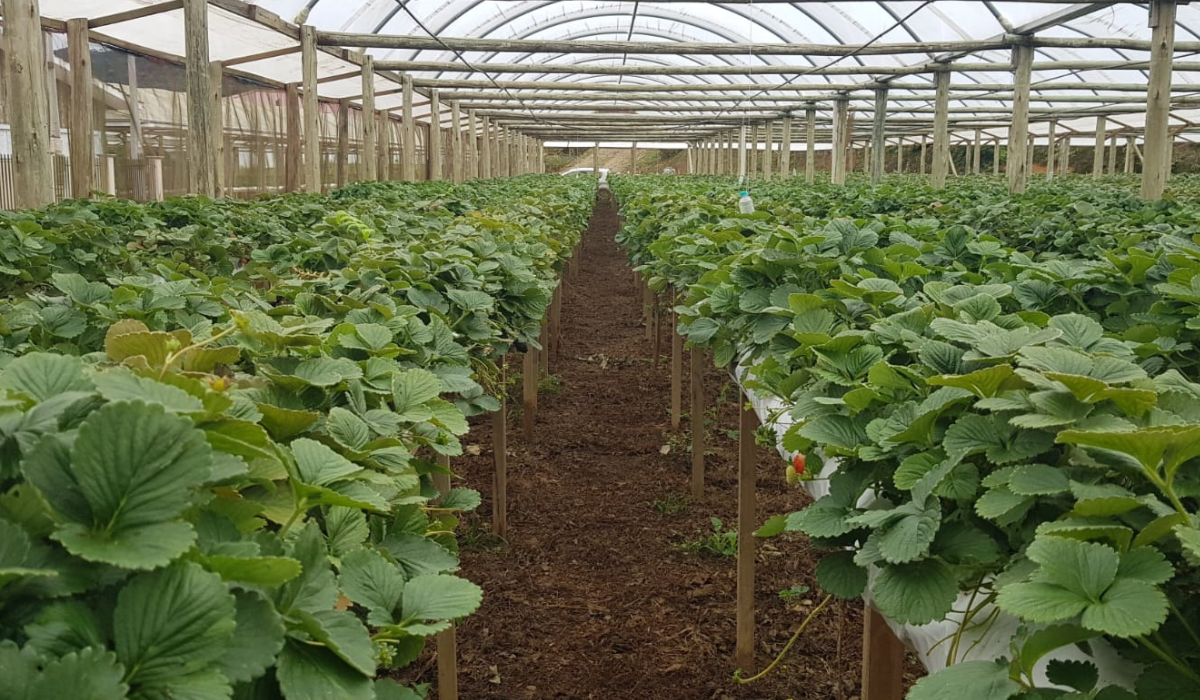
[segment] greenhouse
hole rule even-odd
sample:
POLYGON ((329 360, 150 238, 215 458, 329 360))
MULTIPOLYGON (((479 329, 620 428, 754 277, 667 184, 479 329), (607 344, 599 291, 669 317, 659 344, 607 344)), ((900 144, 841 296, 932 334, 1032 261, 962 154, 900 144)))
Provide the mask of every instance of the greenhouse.
POLYGON ((0 0, 0 697, 18 700, 1200 700, 1200 41, 1200 10, 1184 2, 849 0, 0 0))

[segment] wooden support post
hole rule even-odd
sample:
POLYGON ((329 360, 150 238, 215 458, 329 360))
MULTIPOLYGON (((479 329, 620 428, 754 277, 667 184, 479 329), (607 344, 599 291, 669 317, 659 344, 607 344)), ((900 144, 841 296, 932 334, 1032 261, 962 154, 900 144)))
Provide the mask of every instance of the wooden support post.
POLYGON ((831 183, 835 185, 844 185, 846 180, 846 169, 849 131, 848 126, 848 100, 844 97, 838 97, 834 102, 834 116, 832 128, 831 183))
POLYGON ((1056 139, 1057 121, 1052 119, 1049 123, 1047 154, 1047 160, 1046 175, 1047 179, 1053 179, 1056 165, 1056 157, 1057 143, 1056 139))
POLYGON ((220 61, 211 61, 210 66, 210 81, 212 112, 211 123, 212 133, 212 141, 216 149, 212 155, 214 166, 215 196, 226 196, 226 169, 234 154, 230 152, 231 142, 227 143, 224 131, 224 67, 220 61))
POLYGON ((71 106, 69 124, 70 174, 72 196, 76 198, 89 198, 94 187, 95 141, 93 119, 95 111, 92 102, 93 79, 87 19, 70 19, 66 24, 71 83, 71 106))
POLYGON ((931 183, 933 187, 940 188, 945 187, 950 158, 949 153, 949 128, 948 115, 950 78, 949 65, 935 73, 935 82, 936 90, 935 101, 933 159, 931 166, 931 183))
POLYGON ((1126 174, 1132 174, 1134 171, 1134 154, 1135 136, 1130 135, 1126 137, 1124 168, 1123 172, 1126 174))
POLYGON ((187 142, 188 169, 193 193, 212 197, 217 195, 216 155, 218 147, 219 131, 214 127, 217 117, 213 108, 208 28, 208 9, 207 0, 184 0, 184 29, 186 64, 187 105, 188 109, 187 142))
POLYGON ((703 498, 705 478, 705 411, 703 389, 704 363, 704 352, 699 346, 693 346, 689 352, 690 392, 689 426, 691 434, 691 492, 694 499, 699 500, 703 498))
POLYGON ((744 123, 739 131, 737 171, 739 178, 739 183, 745 183, 747 175, 747 127, 744 123))
POLYGON ((378 171, 377 157, 379 136, 376 121, 374 117, 375 112, 374 75, 374 58, 366 54, 362 70, 362 115, 360 127, 360 136, 361 150, 358 158, 360 178, 367 181, 374 181, 387 178, 378 171))
POLYGON ((900 136, 897 140, 896 167, 896 171, 899 175, 904 173, 904 137, 900 136))
POLYGON ((538 373, 539 366, 536 349, 531 344, 524 354, 522 371, 523 401, 523 416, 524 436, 527 441, 533 440, 533 431, 536 413, 538 373))
POLYGON ((311 193, 323 193, 323 186, 321 169, 320 122, 319 104, 317 90, 317 82, 318 78, 316 28, 310 25, 302 25, 301 30, 303 91, 304 172, 305 190, 311 193))
POLYGON ((429 180, 443 180, 443 169, 441 111, 440 98, 437 88, 429 91, 430 105, 430 115, 429 138, 427 142, 427 155, 429 180))
POLYGON ((806 184, 813 184, 815 177, 815 130, 816 110, 815 106, 810 104, 806 109, 806 138, 805 161, 806 184))
POLYGON ((1029 133, 1027 138, 1028 142, 1027 167, 1028 172, 1032 173, 1035 167, 1036 137, 1033 133, 1029 133))
POLYGON ((550 310, 550 324, 549 349, 550 361, 554 363, 554 367, 557 368, 561 347, 561 315, 565 292, 565 284, 566 270, 564 276, 555 290, 550 310))
MULTIPOLYGON (((394 180, 394 155, 398 149, 393 149, 393 130, 389 112, 385 110, 377 110, 370 118, 374 120, 376 133, 379 134, 379 147, 375 156, 375 168, 380 180, 394 180)), ((365 114, 363 118, 369 118, 365 114)))
POLYGON ((865 700, 900 700, 903 693, 903 671, 906 650, 882 616, 868 604, 864 603, 864 618, 862 672, 862 690, 861 697, 865 700))
POLYGON ((654 369, 658 369, 662 353, 662 338, 661 334, 662 306, 662 297, 658 294, 653 294, 652 330, 653 342, 653 354, 652 365, 654 369))
POLYGON ((637 160, 637 146, 635 141, 631 145, 629 153, 630 154, 629 163, 629 174, 637 174, 636 162, 637 160))
POLYGON ((350 101, 347 97, 338 100, 337 126, 336 179, 336 187, 341 188, 347 184, 348 175, 347 170, 349 155, 349 125, 350 101))
POLYGON ((764 150, 761 158, 762 174, 765 182, 772 180, 774 155, 773 148, 773 142, 774 122, 767 122, 764 131, 764 150))
POLYGON ((748 399, 739 392, 741 407, 739 414, 738 503, 737 543, 736 608, 736 666, 745 673, 753 673, 755 665, 754 642, 754 594, 755 558, 756 500, 755 492, 756 480, 756 446, 755 433, 758 423, 757 415, 747 404, 748 399))
POLYGON ((1147 105, 1144 142, 1143 178, 1140 194, 1143 200, 1161 200, 1172 166, 1172 137, 1169 129, 1172 65, 1175 41, 1176 7, 1174 0, 1152 0, 1149 9, 1149 24, 1152 29, 1150 56, 1150 70, 1146 101, 1147 105))
POLYGON ((402 138, 401 177, 403 181, 412 182, 416 180, 415 174, 416 158, 416 129, 413 114, 413 89, 412 78, 409 73, 403 73, 402 78, 402 138))
POLYGON ((451 103, 451 180, 457 184, 464 181, 464 156, 460 101, 454 99, 451 103))
POLYGON ((747 178, 751 178, 755 176, 757 172, 758 153, 759 143, 759 133, 760 129, 758 124, 754 124, 749 127, 749 138, 747 152, 747 165, 746 174, 747 178))
POLYGON ((993 140, 993 149, 992 153, 993 161, 993 175, 997 177, 1000 173, 1001 147, 1000 139, 998 137, 993 140))
POLYGON ((485 116, 481 118, 481 132, 479 156, 479 170, 478 177, 483 178, 492 178, 492 172, 491 126, 489 117, 485 116))
POLYGON ((922 134, 920 143, 919 164, 919 174, 923 176, 926 172, 927 154, 927 135, 922 134))
POLYGON ((982 169, 981 165, 982 159, 982 130, 976 128, 974 135, 974 143, 971 173, 977 175, 981 173, 982 169))
POLYGON ((1011 124, 1009 130, 1007 169, 1009 194, 1025 193, 1030 167, 1027 139, 1029 135, 1028 124, 1030 85, 1033 51, 1032 47, 1027 45, 1017 45, 1012 48, 1012 58, 1014 69, 1013 107, 1011 124))
POLYGON ((287 125, 286 136, 285 167, 286 171, 285 192, 296 192, 300 190, 302 179, 303 160, 302 141, 302 126, 299 85, 295 83, 290 83, 285 86, 286 118, 287 125))
POLYGON ((149 199, 156 201, 163 201, 165 198, 165 192, 163 174, 163 159, 159 156, 152 156, 147 158, 148 171, 150 182, 150 195, 149 199))
MULTIPOLYGON (((499 395, 500 407, 492 416, 492 428, 494 469, 492 511, 492 533, 503 539, 507 534, 507 395, 499 395)), ((506 358, 500 358, 500 371, 501 387, 507 387, 507 365, 506 358)))
POLYGON ((478 138, 476 133, 477 121, 476 110, 473 108, 467 110, 467 124, 465 158, 466 158, 465 169, 466 178, 471 179, 480 177, 479 166, 479 147, 478 138))
POLYGON ((116 196, 116 177, 115 156, 108 155, 104 157, 105 171, 105 192, 111 196, 116 196))
POLYGON ((870 180, 873 184, 877 184, 882 180, 885 169, 886 139, 886 118, 888 91, 886 87, 877 87, 874 92, 875 103, 874 107, 870 165, 870 180))
POLYGON ((1096 123, 1095 139, 1093 153, 1093 166, 1092 173, 1093 177, 1100 177, 1103 173, 1106 136, 1106 118, 1103 116, 1098 116, 1096 123))
POLYGON ((783 118, 782 125, 781 143, 778 170, 780 178, 786 179, 793 173, 791 161, 792 139, 792 117, 790 113, 783 118))
POLYGON ((1070 133, 1062 138, 1062 151, 1060 159, 1060 173, 1064 175, 1070 173, 1071 139, 1070 133))
POLYGON ((1117 159, 1118 141, 1119 135, 1115 131, 1110 138, 1108 153, 1108 164, 1107 171, 1109 175, 1113 175, 1117 174, 1117 159))

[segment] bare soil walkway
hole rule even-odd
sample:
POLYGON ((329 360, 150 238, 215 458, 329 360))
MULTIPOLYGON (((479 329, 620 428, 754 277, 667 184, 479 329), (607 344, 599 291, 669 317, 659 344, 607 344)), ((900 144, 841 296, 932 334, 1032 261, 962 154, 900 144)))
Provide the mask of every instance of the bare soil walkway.
MULTIPOLYGON (((499 543, 486 535, 492 475, 490 420, 478 420, 468 438, 469 455, 453 463, 464 484, 484 491, 484 505, 464 536, 463 573, 486 591, 483 607, 459 627, 460 695, 466 700, 565 700, 852 699, 858 694, 861 623, 860 605, 851 602, 828 607, 774 675, 746 687, 733 681, 735 559, 699 556, 680 545, 712 532, 711 517, 735 526, 737 394, 719 369, 707 372, 708 482, 702 502, 687 499, 689 416, 679 433, 669 430, 669 357, 654 369, 626 257, 612 239, 619 224, 615 208, 602 205, 594 215, 582 252, 582 272, 564 307, 561 357, 550 367, 560 387, 540 396, 535 440, 529 444, 519 436, 519 402, 509 432, 509 538, 499 543)), ((813 578, 814 559, 804 540, 796 538, 760 542, 756 585, 758 666, 765 667, 819 597, 813 578), (784 601, 778 593, 797 585, 814 588, 784 601)), ((760 520, 802 505, 801 492, 785 487, 779 456, 760 450, 758 487, 760 520)), ((420 677, 433 681, 433 660, 426 656, 420 677)))

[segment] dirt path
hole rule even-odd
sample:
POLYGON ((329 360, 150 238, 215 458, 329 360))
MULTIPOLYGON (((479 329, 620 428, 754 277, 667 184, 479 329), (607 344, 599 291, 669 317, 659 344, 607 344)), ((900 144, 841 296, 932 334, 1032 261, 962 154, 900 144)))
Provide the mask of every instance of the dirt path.
MULTIPOLYGON (((503 543, 486 536, 487 520, 473 522, 464 536, 463 573, 485 589, 484 606, 459 627, 460 696, 467 700, 563 700, 852 699, 858 694, 861 618, 858 604, 833 605, 819 617, 779 671, 764 680, 745 687, 733 682, 735 560, 687 552, 680 545, 712 531, 710 517, 735 525, 736 394, 720 371, 710 367, 707 378, 708 477, 706 497, 698 504, 687 499, 689 417, 678 434, 669 430, 669 360, 653 368, 625 255, 612 240, 619 223, 614 208, 602 206, 594 216, 585 239, 582 273, 564 308, 561 359, 551 367, 562 387, 540 398, 535 439, 531 445, 519 437, 519 415, 513 415, 509 446, 509 538, 503 543)), ((813 555, 799 538, 760 543, 756 587, 758 668, 766 666, 819 597, 813 581, 813 555), (784 602, 778 592, 799 584, 815 588, 784 602)), ((801 495, 785 486, 779 456, 760 450, 758 489, 760 519, 800 507, 801 495)), ((471 455, 453 464, 465 484, 484 491, 483 516, 490 514, 491 456, 490 420, 482 420, 469 435, 471 455)), ((420 677, 433 681, 433 660, 425 658, 420 677)))

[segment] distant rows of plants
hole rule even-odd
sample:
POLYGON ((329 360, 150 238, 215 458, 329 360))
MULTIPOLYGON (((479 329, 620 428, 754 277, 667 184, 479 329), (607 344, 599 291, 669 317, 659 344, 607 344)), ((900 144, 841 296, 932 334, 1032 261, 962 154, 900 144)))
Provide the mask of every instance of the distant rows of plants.
POLYGON ((788 181, 753 184, 756 214, 739 215, 736 183, 728 178, 623 177, 612 180, 626 222, 618 238, 654 289, 678 289, 679 329, 693 345, 710 349, 718 367, 747 366, 746 388, 784 401, 795 424, 777 439, 809 465, 808 478, 829 478, 829 493, 804 509, 769 521, 762 534, 801 531, 827 552, 816 569, 817 583, 830 594, 851 599, 867 593, 885 616, 913 626, 943 619, 966 592, 965 626, 984 630, 1002 610, 1022 622, 1003 659, 966 661, 961 631, 941 644, 950 667, 917 683, 911 699, 1200 698, 1200 260, 1200 181, 1179 179, 1166 202, 1142 203, 1131 180, 1070 178, 1033 184, 1029 193, 1011 198, 997 180, 967 177, 937 191, 915 177, 837 187, 788 181), (1089 654, 1102 639, 1141 671, 1132 687, 1102 683, 1096 663, 1044 661, 1053 650, 1072 646, 1089 654))
POLYGON ((456 516, 479 505, 479 493, 459 487, 442 496, 431 477, 446 470, 435 457, 459 455, 469 416, 499 407, 496 361, 515 343, 534 344, 557 280, 586 223, 595 183, 551 176, 459 184, 372 183, 352 186, 327 196, 291 195, 248 202, 191 198, 141 205, 119 200, 71 201, 37 212, 0 213, 0 513, 0 660, 6 697, 100 699, 411 700, 425 695, 385 676, 417 659, 427 639, 478 608, 481 589, 457 575, 456 516))

